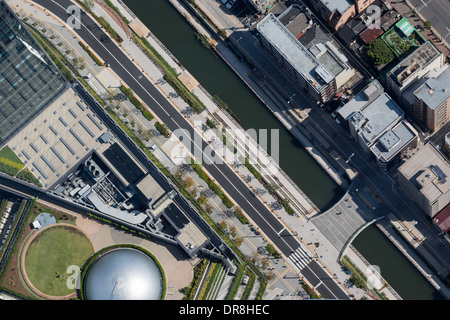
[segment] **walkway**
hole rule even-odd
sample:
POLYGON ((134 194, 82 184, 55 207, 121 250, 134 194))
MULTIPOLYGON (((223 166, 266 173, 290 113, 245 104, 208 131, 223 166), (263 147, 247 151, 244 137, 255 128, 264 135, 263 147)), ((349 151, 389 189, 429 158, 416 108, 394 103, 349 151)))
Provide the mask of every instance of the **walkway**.
POLYGON ((447 35, 439 35, 436 29, 432 26, 430 31, 426 30, 424 26, 423 22, 427 20, 417 8, 415 8, 409 0, 400 0, 392 1, 394 0, 389 0, 390 4, 394 7, 397 12, 408 19, 412 26, 420 25, 423 31, 420 32, 423 37, 433 43, 436 48, 443 53, 444 57, 447 57, 450 53, 450 48, 447 42, 440 40, 447 35), (417 17, 410 13, 414 10, 417 14, 417 17))

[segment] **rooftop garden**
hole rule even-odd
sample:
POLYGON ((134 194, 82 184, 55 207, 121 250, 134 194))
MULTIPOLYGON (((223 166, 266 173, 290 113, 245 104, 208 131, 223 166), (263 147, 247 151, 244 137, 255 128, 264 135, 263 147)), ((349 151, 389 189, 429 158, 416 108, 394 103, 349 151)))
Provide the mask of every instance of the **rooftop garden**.
POLYGON ((413 27, 409 23, 404 17, 390 29, 385 33, 381 37, 381 38, 391 50, 392 50, 396 57, 402 59, 412 51, 421 46, 425 41, 421 34, 413 27))

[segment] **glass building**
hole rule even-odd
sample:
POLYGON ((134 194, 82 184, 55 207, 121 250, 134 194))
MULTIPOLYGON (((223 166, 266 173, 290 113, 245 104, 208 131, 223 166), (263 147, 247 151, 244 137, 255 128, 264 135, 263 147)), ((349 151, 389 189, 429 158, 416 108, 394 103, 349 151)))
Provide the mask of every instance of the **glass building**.
POLYGON ((53 63, 4 1, 0 0, 0 145, 6 141, 46 106, 66 88, 66 82, 53 63))

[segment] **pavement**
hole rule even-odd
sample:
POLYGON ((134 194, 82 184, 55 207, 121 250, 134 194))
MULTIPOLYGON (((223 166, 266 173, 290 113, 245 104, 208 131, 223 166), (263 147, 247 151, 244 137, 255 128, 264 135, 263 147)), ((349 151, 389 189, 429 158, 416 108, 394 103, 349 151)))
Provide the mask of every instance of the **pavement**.
MULTIPOLYGON (((152 74, 156 74, 155 73, 158 69, 153 65, 148 63, 148 60, 144 60, 147 62, 145 66, 146 66, 146 71, 148 72, 152 72, 152 74)), ((97 78, 97 83, 101 85, 101 83, 106 81, 98 76, 101 72, 104 72, 104 69, 99 70, 95 70, 100 72, 92 74, 97 75, 96 80, 97 78)), ((77 41, 73 39, 73 34, 71 37, 69 34, 65 37, 62 38, 71 39, 73 40, 69 41, 73 46, 75 48, 76 48, 76 44, 74 43, 77 41)), ((133 52, 133 57, 139 57, 139 55, 143 55, 141 54, 143 53, 135 48, 133 52)), ((98 85, 97 90, 101 90, 100 85, 99 87, 98 85)), ((75 50, 81 54, 80 50, 75 50)), ((256 179, 253 179, 255 183, 256 183, 256 179)), ((96 82, 92 80, 90 80, 94 83, 96 82)), ((86 59, 87 62, 90 59, 86 59)), ((270 203, 274 201, 271 201, 267 203, 270 203)), ((44 16, 42 13, 40 15, 44 16)), ((91 69, 92 65, 90 65, 91 69)), ((63 29, 65 28, 60 28, 63 29)))
MULTIPOLYGON (((117 83, 117 79, 114 77, 108 76, 109 72, 105 72, 105 68, 100 67, 100 68, 89 62, 85 71, 87 74, 88 72, 96 76, 89 79, 88 81, 92 86, 98 90, 98 93, 103 94, 104 92, 104 88, 108 88, 107 83, 112 83, 114 87, 118 85, 118 83, 114 84, 114 78, 117 83)), ((46 25, 49 26, 53 26, 55 34, 61 37, 61 39, 71 39, 66 45, 72 49, 72 54, 76 53, 87 61, 92 61, 88 59, 90 59, 79 47, 76 40, 67 29, 63 27, 59 27, 59 23, 55 23, 55 20, 46 25)), ((37 17, 49 19, 38 10, 34 10, 33 14, 37 17)), ((130 105, 125 104, 121 104, 123 108, 130 108, 130 105)), ((146 63, 151 67, 154 67, 153 73, 159 70, 150 64, 146 63)), ((128 110, 132 111, 132 115, 136 115, 140 114, 129 109, 128 110)))
MULTIPOLYGON (((310 232, 315 226, 312 222, 307 220, 302 217, 290 216, 282 209, 276 210, 270 209, 287 228, 298 234, 303 236, 302 243, 306 244, 316 241, 322 244, 317 248, 309 248, 308 244, 305 246, 312 253, 316 253, 323 256, 321 260, 330 274, 337 274, 338 281, 343 283, 348 280, 348 276, 344 275, 340 267, 336 262, 338 253, 333 244, 322 234, 317 234, 310 232)), ((168 97, 183 109, 183 102, 176 97, 170 94, 171 90, 167 85, 160 80, 161 74, 156 66, 148 63, 147 57, 139 50, 127 43, 128 47, 124 48, 136 60, 139 65, 145 65, 145 71, 158 85, 161 91, 165 92, 168 97)), ((296 273, 292 267, 282 268, 287 264, 273 261, 272 264, 278 274, 277 280, 273 282, 274 284, 269 285, 268 294, 277 295, 279 287, 289 288, 295 292, 295 287, 292 283, 298 284, 298 277, 293 281, 289 277, 295 277, 296 273), (277 284, 281 284, 278 288, 277 284)), ((262 244, 266 244, 264 237, 259 236, 251 230, 249 226, 243 227, 239 225, 240 223, 230 218, 228 223, 238 226, 247 243, 249 253, 262 244)), ((97 76, 90 81, 97 86, 97 90, 101 92, 106 88, 114 81, 115 76, 111 77, 110 72, 106 72, 103 67, 96 68, 93 64, 88 66, 99 73, 92 73, 97 76)), ((179 70, 183 69, 172 58, 168 52, 161 48, 155 39, 148 39, 153 41, 155 46, 161 50, 160 52, 164 54, 167 62, 168 61, 179 70)), ((258 195, 263 203, 268 207, 274 202, 274 198, 267 194, 258 195)), ((249 173, 244 166, 237 165, 236 171, 243 177, 248 177, 249 173)), ((256 179, 252 179, 247 184, 253 188, 258 189, 262 187, 256 179)), ((356 290, 350 287, 346 289, 357 297, 362 297, 361 290, 356 290)), ((217 111, 217 107, 214 103, 208 104, 208 111, 211 112, 217 111)), ((227 215, 224 209, 215 211, 217 215, 223 218, 227 215)), ((207 93, 198 91, 196 93, 205 101, 207 101, 207 93)), ((74 41, 72 36, 72 41, 68 41, 76 48, 76 40, 74 41)), ((365 264, 360 264, 360 270, 364 269, 365 264)), ((221 208, 219 200, 215 208, 221 208)), ((197 117, 200 121, 205 115, 201 115, 197 117)), ((69 33, 63 38, 70 39, 69 33)), ((82 50, 77 50, 81 56, 82 50)), ((200 185, 201 181, 196 182, 200 185)), ((232 119, 228 120, 232 123, 232 119)))
POLYGON ((411 25, 415 27, 419 24, 422 28, 421 35, 427 40, 433 43, 436 48, 443 53, 444 57, 447 57, 450 53, 449 37, 450 33, 449 15, 450 9, 450 2, 443 0, 389 0, 390 3, 402 16, 407 18, 411 25), (431 31, 425 30, 422 23, 426 21, 430 21, 432 26, 431 31), (411 14, 412 9, 417 12, 417 17, 411 14))
MULTIPOLYGON (((344 139, 337 141, 336 136, 348 136, 342 129, 334 123, 330 126, 330 120, 324 113, 314 110, 309 114, 313 120, 321 130, 321 134, 326 137, 327 141, 331 142, 343 157, 348 159, 353 152, 357 150, 356 157, 353 158, 351 164, 357 168, 359 172, 364 173, 364 179, 369 187, 374 191, 378 198, 383 200, 387 207, 406 221, 411 221, 415 223, 419 220, 420 222, 417 226, 425 236, 427 244, 425 249, 435 254, 439 255, 447 262, 449 252, 442 240, 437 237, 433 227, 425 220, 421 211, 407 200, 405 202, 403 194, 398 193, 391 177, 380 172, 378 168, 374 167, 367 160, 367 156, 359 153, 357 146, 350 147, 351 141, 344 139), (386 190, 393 190, 393 193, 386 193, 386 190), (344 147, 349 141, 349 145, 344 147)), ((256 39, 243 39, 251 36, 240 30, 234 32, 239 36, 232 35, 233 39, 240 44, 245 45, 256 43, 256 39)), ((238 64, 233 64, 244 78, 250 72, 244 68, 237 67, 238 64)), ((283 88, 286 92, 284 96, 290 96, 297 91, 283 88)), ((416 259, 423 266, 427 265, 421 258, 416 259)), ((203 3, 214 1, 212 0, 197 0, 203 3)), ((439 270, 443 267, 438 263, 435 267, 439 270)), ((302 106, 308 100, 299 98, 298 100, 303 101, 302 106)), ((227 25, 226 28, 232 29, 232 26, 227 25)), ((263 62, 266 67, 267 60, 263 62)), ((272 76, 274 72, 267 73, 272 76)), ((258 94, 263 95, 259 90, 258 94)), ((253 53, 252 57, 257 56, 253 53)), ((203 8, 208 8, 204 5, 203 8)), ((434 275, 435 279, 438 276, 434 275)), ((264 101, 271 101, 269 99, 264 101)))

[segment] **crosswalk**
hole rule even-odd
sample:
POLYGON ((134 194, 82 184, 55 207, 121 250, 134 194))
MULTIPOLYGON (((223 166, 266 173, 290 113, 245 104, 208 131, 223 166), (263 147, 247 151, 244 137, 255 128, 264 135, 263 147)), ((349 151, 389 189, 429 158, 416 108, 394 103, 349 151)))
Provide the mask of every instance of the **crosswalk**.
POLYGON ((292 253, 288 256, 288 260, 292 263, 291 264, 297 272, 299 272, 308 265, 311 260, 313 259, 313 255, 306 248, 305 250, 301 244, 299 248, 298 248, 292 253))

